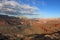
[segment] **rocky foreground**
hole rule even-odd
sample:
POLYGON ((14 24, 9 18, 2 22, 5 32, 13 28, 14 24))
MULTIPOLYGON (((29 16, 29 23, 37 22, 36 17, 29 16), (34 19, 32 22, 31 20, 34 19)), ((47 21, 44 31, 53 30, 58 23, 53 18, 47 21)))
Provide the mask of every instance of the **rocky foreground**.
POLYGON ((22 18, 10 16, 4 15, 0 15, 0 40, 60 40, 60 18, 54 18, 52 19, 53 18, 45 19, 34 19, 22 18))
POLYGON ((20 37, 15 35, 14 37, 10 35, 5 35, 1 33, 0 34, 0 40, 60 40, 60 31, 50 34, 35 34, 27 35, 23 35, 23 38, 21 35, 20 37))

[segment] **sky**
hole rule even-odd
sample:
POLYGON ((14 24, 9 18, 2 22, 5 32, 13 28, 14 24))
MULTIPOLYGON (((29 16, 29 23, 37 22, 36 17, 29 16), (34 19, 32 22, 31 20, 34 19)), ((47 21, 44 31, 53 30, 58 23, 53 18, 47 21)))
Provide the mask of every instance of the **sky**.
MULTIPOLYGON (((7 0, 2 0, 2 2, 0 2, 0 14, 5 14, 5 15, 23 16, 23 15, 31 18, 60 18, 60 0, 10 0, 10 1, 9 0, 7 1, 7 0), (4 3, 5 2, 5 3, 4 3)), ((0 0, 1 1, 1 0, 0 0)))

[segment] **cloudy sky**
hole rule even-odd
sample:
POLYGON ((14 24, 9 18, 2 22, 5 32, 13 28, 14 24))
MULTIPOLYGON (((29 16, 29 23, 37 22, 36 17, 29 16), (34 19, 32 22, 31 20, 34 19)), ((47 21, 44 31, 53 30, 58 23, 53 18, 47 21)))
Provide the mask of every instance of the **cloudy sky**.
POLYGON ((43 18, 59 18, 60 16, 60 0, 0 0, 0 14, 9 15, 19 16, 23 16, 23 15, 28 17, 32 17, 43 18))

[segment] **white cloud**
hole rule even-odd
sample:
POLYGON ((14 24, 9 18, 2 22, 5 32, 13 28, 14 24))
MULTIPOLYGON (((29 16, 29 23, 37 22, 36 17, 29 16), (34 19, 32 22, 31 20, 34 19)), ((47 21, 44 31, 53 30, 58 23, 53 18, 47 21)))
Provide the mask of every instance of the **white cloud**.
POLYGON ((25 4, 20 4, 15 1, 8 1, 4 0, 6 1, 2 0, 4 2, 0 2, 0 12, 2 13, 14 15, 27 14, 31 14, 35 13, 36 9, 37 10, 39 9, 36 7, 25 4))

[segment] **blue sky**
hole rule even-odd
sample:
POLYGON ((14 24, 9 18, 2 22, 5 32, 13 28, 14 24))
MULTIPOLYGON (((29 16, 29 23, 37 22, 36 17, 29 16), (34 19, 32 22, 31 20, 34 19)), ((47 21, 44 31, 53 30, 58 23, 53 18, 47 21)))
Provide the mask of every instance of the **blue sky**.
POLYGON ((9 1, 5 0, 0 0, 0 14, 8 15, 13 16, 26 16, 32 18, 60 18, 60 0, 9 0, 11 1, 7 0, 9 1))
POLYGON ((39 15, 35 15, 34 17, 47 18, 59 18, 60 16, 60 0, 18 0, 16 1, 22 4, 26 4, 31 6, 35 6, 39 8, 39 11, 38 9, 37 14, 39 14, 39 15))

